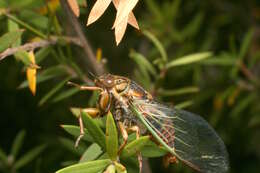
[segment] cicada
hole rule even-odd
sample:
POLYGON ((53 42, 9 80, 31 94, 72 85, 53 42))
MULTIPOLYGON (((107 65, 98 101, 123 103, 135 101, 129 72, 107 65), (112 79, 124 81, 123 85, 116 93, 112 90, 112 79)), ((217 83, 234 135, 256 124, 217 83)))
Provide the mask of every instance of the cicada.
MULTIPOLYGON (((227 172, 229 167, 228 156, 224 143, 214 130, 202 117, 186 111, 167 106, 155 100, 152 95, 135 82, 125 77, 110 74, 106 74, 94 79, 95 86, 81 86, 71 83, 83 90, 98 90, 100 93, 96 108, 87 108, 83 110, 91 116, 95 117, 106 114, 109 110, 112 112, 118 128, 121 133, 124 140, 120 147, 119 152, 120 152, 127 142, 128 134, 131 131, 136 133, 137 138, 144 133, 149 133, 158 143, 166 148, 170 154, 172 160, 179 160, 196 170, 200 172, 209 173, 222 173, 227 172)), ((138 154, 139 165, 140 169, 142 166, 142 160, 141 153, 138 154)))

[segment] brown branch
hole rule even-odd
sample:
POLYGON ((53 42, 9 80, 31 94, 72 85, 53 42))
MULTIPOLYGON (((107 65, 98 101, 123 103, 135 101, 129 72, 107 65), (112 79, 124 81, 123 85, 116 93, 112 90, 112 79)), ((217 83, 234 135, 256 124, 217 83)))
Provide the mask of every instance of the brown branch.
POLYGON ((83 49, 83 53, 87 56, 87 60, 86 58, 82 58, 82 59, 85 63, 86 59, 88 62, 88 66, 92 69, 95 74, 100 75, 104 73, 105 71, 103 64, 97 62, 94 52, 91 47, 84 33, 81 28, 81 26, 76 17, 73 13, 67 1, 68 0, 61 0, 61 6, 63 9, 66 15, 66 19, 67 17, 70 24, 69 25, 74 31, 74 32, 79 39, 82 44, 83 49))
POLYGON ((7 57, 8 56, 12 55, 19 51, 23 50, 25 51, 29 51, 33 50, 37 48, 43 47, 47 47, 47 46, 56 44, 59 40, 64 40, 64 41, 73 43, 79 46, 82 46, 80 42, 77 38, 69 37, 59 37, 53 36, 48 40, 42 40, 35 42, 27 43, 23 45, 17 47, 11 48, 6 49, 4 52, 0 53, 0 61, 7 57))

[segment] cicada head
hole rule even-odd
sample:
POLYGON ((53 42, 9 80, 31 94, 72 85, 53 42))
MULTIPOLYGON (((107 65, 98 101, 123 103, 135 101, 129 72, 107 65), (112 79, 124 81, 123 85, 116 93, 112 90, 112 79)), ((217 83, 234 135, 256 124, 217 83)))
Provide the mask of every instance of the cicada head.
POLYGON ((113 75, 109 74, 106 74, 101 76, 97 78, 96 78, 94 82, 95 82, 96 86, 109 90, 115 89, 114 90, 119 93, 120 93, 127 89, 128 85, 129 85, 130 81, 128 78, 120 76, 113 75))

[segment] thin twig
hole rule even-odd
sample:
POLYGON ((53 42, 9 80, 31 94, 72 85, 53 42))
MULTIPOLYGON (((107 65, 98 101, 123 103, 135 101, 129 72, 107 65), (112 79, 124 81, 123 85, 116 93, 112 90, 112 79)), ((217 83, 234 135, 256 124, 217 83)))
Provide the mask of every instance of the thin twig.
MULTIPOLYGON (((76 35, 80 40, 82 44, 83 50, 88 59, 87 59, 90 65, 88 66, 93 70, 95 74, 100 75, 104 73, 105 71, 103 64, 97 62, 94 52, 91 47, 83 31, 82 32, 81 26, 76 17, 73 13, 67 1, 68 0, 61 0, 61 5, 68 18, 68 20, 70 23, 71 28, 73 29, 76 35)), ((84 61, 86 60, 84 59, 83 59, 84 61)))
POLYGON ((64 41, 73 43, 79 46, 82 46, 80 42, 77 38, 69 37, 59 37, 53 36, 49 38, 51 39, 46 40, 42 40, 35 42, 27 43, 23 45, 16 47, 6 49, 4 52, 0 53, 0 61, 7 57, 8 56, 12 55, 21 50, 28 51, 34 50, 34 49, 42 47, 47 47, 47 46, 56 44, 59 40, 64 40, 64 41))

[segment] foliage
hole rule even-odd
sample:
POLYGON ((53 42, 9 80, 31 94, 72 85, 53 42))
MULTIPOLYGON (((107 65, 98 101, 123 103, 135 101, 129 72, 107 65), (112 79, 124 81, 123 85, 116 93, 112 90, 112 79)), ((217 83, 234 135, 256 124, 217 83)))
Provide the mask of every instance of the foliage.
MULTIPOLYGON (((231 165, 230 172, 257 172, 259 168, 260 153, 259 146, 260 103, 259 38, 259 3, 255 1, 192 1, 170 0, 158 1, 152 0, 136 1, 124 12, 126 6, 116 7, 118 11, 116 17, 112 8, 103 8, 99 15, 95 16, 93 11, 101 9, 96 4, 102 1, 88 1, 88 6, 85 0, 69 1, 70 6, 66 6, 66 0, 26 0, 22 1, 14 0, 0 1, 0 75, 1 115, 0 169, 5 172, 54 172, 58 170, 59 173, 81 171, 97 172, 103 170, 107 172, 138 172, 138 167, 136 157, 136 149, 140 150, 143 156, 149 158, 150 167, 153 172, 192 172, 180 163, 166 168, 158 164, 159 157, 165 155, 165 150, 157 146, 145 136, 135 140, 135 135, 131 134, 127 145, 119 156, 120 164, 117 159, 117 152, 122 140, 121 135, 117 131, 111 114, 97 119, 92 119, 88 115, 82 116, 85 127, 85 134, 78 148, 74 148, 74 143, 80 132, 78 126, 72 125, 60 125, 64 130, 73 136, 60 137, 67 135, 60 129, 56 127, 60 124, 76 124, 75 119, 68 111, 70 107, 89 107, 94 106, 97 99, 97 93, 81 92, 76 88, 66 86, 67 82, 71 80, 89 85, 93 84, 86 72, 90 71, 99 75, 105 72, 110 72, 129 77, 141 85, 162 102, 200 114, 213 126, 223 139, 228 149, 231 165), (122 43, 116 48, 113 35, 107 28, 112 27, 114 16, 118 28, 126 29, 127 22, 141 29, 141 33, 131 29, 127 30, 125 38, 121 41, 125 31, 121 32, 116 39, 116 43, 122 43), (134 11, 139 24, 125 18, 130 13, 134 17, 132 11, 134 11), (95 25, 87 26, 80 30, 79 23, 90 24, 100 18, 95 25), (74 14, 79 17, 80 23, 76 22, 74 14), (17 138, 12 142, 11 137, 17 134, 17 138), (26 129, 27 137, 24 141, 25 132, 20 129, 26 129), (13 143, 9 155, 8 152, 10 143, 13 143), (70 12, 67 7, 71 7, 74 13, 70 12), (30 95, 28 87, 35 96, 30 95), (44 148, 47 143, 49 148, 44 148)), ((72 112, 77 118, 80 110, 73 108, 72 112)))

